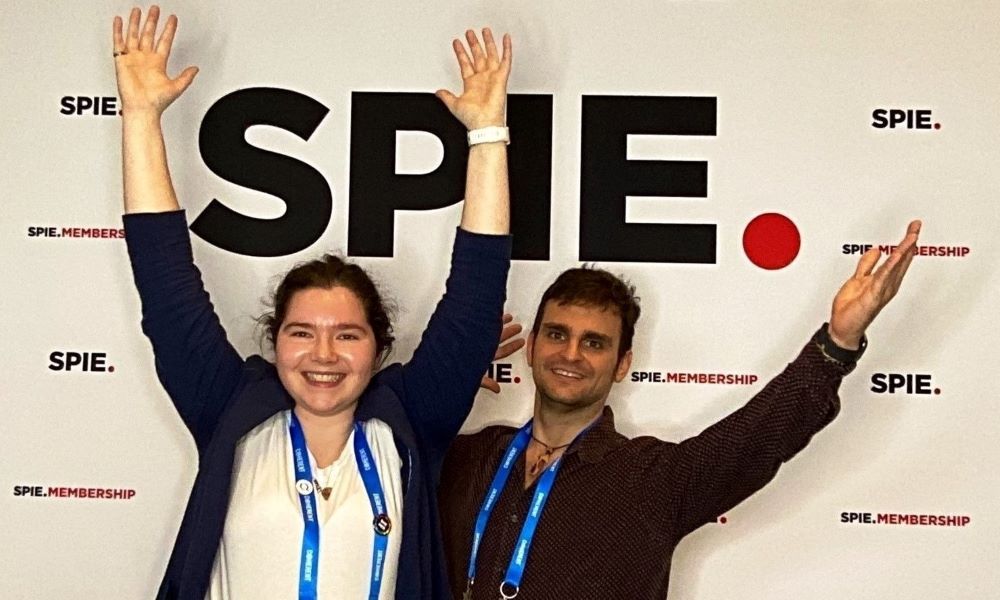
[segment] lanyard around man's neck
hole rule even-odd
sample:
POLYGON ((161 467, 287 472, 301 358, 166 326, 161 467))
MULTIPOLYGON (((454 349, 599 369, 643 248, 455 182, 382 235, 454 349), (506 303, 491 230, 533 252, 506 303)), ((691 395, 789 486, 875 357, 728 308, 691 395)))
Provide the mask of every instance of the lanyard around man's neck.
MULTIPOLYGON (((520 533, 504 578, 500 586, 500 596, 505 600, 510 600, 518 595, 531 544, 544 507, 550 495, 556 477, 565 454, 549 464, 538 480, 531 504, 520 533)), ((533 421, 529 421, 518 432, 505 452, 479 512, 473 534, 472 546, 467 573, 467 586, 462 600, 470 600, 475 579, 478 551, 490 517, 519 456, 523 453, 531 441, 533 421)), ((596 420, 580 432, 569 445, 571 449, 597 421, 596 420)))

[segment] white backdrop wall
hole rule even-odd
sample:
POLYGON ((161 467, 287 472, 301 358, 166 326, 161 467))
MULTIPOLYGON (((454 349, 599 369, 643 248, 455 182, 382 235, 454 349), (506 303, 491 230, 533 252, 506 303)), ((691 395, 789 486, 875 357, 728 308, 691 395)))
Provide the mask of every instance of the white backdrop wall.
MULTIPOLYGON (((998 421, 996 413, 998 250, 1000 7, 993 2, 590 2, 421 3, 259 2, 165 2, 181 19, 171 70, 195 63, 202 69, 193 86, 165 115, 175 185, 191 222, 215 197, 242 214, 274 219, 285 207, 277 198, 227 181, 207 168, 197 142, 203 117, 220 98, 247 87, 283 88, 308 96, 330 109, 307 141, 276 127, 251 127, 248 143, 303 161, 323 176, 333 193, 332 215, 319 240, 295 254, 264 258, 231 253, 195 236, 195 255, 231 340, 244 354, 259 352, 253 321, 275 276, 296 262, 329 250, 347 251, 349 180, 351 134, 352 92, 428 92, 460 85, 448 42, 471 25, 512 32, 516 49, 511 93, 552 95, 550 244, 548 260, 515 261, 509 283, 509 308, 529 324, 540 292, 560 270, 579 263, 583 96, 697 96, 717 99, 715 136, 629 135, 626 159, 708 161, 705 198, 622 198, 630 223, 716 223, 714 263, 599 262, 637 284, 644 308, 635 340, 634 373, 719 373, 756 375, 753 384, 623 382, 609 400, 623 432, 683 440, 740 406, 789 360, 829 313, 829 302, 858 259, 844 244, 893 244, 911 218, 923 218, 926 255, 916 258, 900 295, 871 329, 869 353, 841 388, 843 411, 766 489, 685 540, 675 555, 670 600, 770 599, 998 598, 998 421), (741 240, 747 223, 763 213, 779 213, 793 222, 802 242, 796 257, 781 269, 764 270, 750 261, 741 240), (959 526, 843 522, 844 513, 960 516, 959 526), (875 127, 878 109, 924 110, 927 128, 875 127), (894 375, 916 385, 890 391, 877 383, 894 375), (931 246, 959 254, 933 257, 931 246)), ((196 451, 156 379, 121 238, 119 119, 79 104, 78 97, 117 99, 109 42, 111 17, 130 8, 125 2, 7 2, 3 8, 3 294, 3 422, 0 434, 0 598, 144 598, 155 594, 196 469, 196 451), (57 488, 111 489, 119 499, 79 498, 57 488)), ((407 359, 440 292, 458 206, 396 213, 394 256, 356 258, 376 274, 399 306, 397 360, 407 359)), ((523 357, 513 356, 502 395, 481 394, 465 429, 528 418, 533 391, 523 357)), ((400 133, 394 161, 397 172, 432 172, 447 150, 430 134, 400 133)), ((779 243, 765 235, 764 250, 779 243)))

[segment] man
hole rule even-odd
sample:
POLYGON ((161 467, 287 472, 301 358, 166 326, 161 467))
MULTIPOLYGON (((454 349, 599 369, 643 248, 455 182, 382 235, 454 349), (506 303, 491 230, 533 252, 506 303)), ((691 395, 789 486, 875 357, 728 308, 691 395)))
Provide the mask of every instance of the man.
POLYGON ((632 335, 640 311, 632 288, 609 273, 594 269, 566 270, 543 295, 527 344, 527 358, 536 387, 533 420, 520 430, 496 426, 456 440, 445 462, 439 495, 451 587, 456 597, 490 600, 500 597, 539 600, 602 598, 663 600, 667 593, 672 552, 683 537, 749 497, 774 477, 779 466, 800 451, 839 412, 838 385, 865 350, 864 332, 897 291, 915 253, 921 222, 913 221, 896 251, 876 270, 880 252, 873 248, 860 259, 856 272, 836 293, 829 323, 820 328, 792 363, 741 409, 692 438, 676 444, 645 436, 629 440, 615 431, 612 412, 605 405, 613 384, 622 380, 630 369, 632 335))

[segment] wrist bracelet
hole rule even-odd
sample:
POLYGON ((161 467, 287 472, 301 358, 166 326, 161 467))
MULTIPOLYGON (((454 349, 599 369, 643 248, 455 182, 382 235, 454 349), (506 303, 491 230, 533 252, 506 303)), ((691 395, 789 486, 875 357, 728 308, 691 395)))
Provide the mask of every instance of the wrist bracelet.
POLYGON ((825 323, 815 335, 813 340, 826 359, 844 365, 852 365, 858 361, 864 353, 867 347, 868 342, 867 337, 863 335, 860 341, 858 349, 852 350, 840 347, 829 337, 828 323, 825 323))
POLYGON ((468 146, 472 146, 480 144, 498 142, 510 143, 509 130, 507 126, 489 126, 468 131, 467 136, 468 146))

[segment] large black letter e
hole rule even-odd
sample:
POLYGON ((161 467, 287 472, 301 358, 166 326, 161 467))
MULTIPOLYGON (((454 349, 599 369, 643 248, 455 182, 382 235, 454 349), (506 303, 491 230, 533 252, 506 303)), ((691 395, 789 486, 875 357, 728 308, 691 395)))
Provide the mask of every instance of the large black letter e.
POLYGON ((584 96, 582 106, 581 195, 580 218, 580 261, 658 262, 669 263, 716 263, 716 224, 626 223, 626 196, 665 196, 695 198, 707 198, 707 161, 674 161, 627 160, 627 134, 699 136, 716 136, 716 97, 652 97, 584 96))

